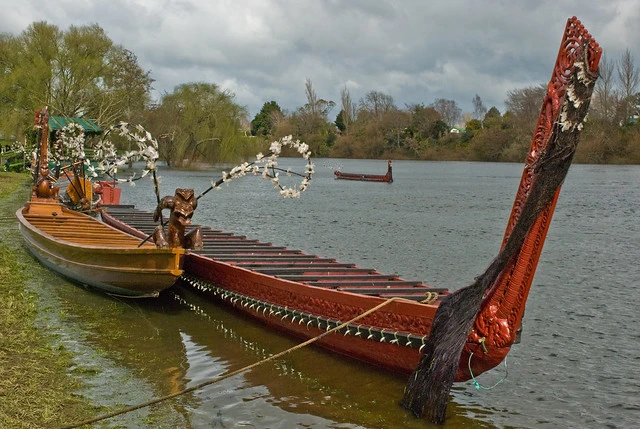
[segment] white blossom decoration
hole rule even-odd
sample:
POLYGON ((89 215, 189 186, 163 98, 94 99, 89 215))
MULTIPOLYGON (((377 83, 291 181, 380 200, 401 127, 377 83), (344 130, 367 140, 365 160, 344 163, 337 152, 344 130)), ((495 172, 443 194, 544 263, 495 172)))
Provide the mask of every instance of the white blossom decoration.
POLYGON ((223 171, 220 179, 211 182, 211 187, 202 193, 198 198, 200 198, 212 189, 217 188, 222 184, 230 182, 231 180, 243 177, 250 173, 256 176, 261 176, 263 179, 271 181, 282 197, 287 198, 298 198, 308 187, 311 181, 314 171, 315 166, 311 161, 311 152, 307 144, 293 139, 291 135, 270 143, 269 154, 265 156, 261 153, 258 153, 255 160, 251 162, 245 162, 235 167, 228 172, 223 171), (288 169, 283 169, 278 166, 278 158, 284 147, 294 148, 306 161, 304 174, 295 173, 288 169), (285 172, 287 176, 296 175, 302 177, 300 184, 294 187, 283 186, 280 181, 280 172, 285 172))

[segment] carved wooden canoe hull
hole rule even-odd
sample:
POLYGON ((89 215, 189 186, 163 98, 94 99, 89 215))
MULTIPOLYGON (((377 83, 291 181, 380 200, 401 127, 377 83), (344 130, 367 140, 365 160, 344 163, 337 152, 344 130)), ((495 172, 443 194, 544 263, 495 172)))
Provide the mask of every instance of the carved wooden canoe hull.
MULTIPOLYGON (((427 339, 441 298, 449 293, 448 289, 432 287, 421 282, 403 279, 394 274, 384 274, 375 270, 312 255, 296 250, 201 226, 203 233, 203 250, 186 252, 183 265, 184 272, 178 281, 271 327, 305 340, 312 338, 362 314, 391 298, 401 298, 333 334, 321 338, 315 344, 343 355, 402 374, 409 374, 419 362, 421 348, 427 339)), ((155 228, 151 213, 141 211, 129 206, 109 206, 103 213, 103 222, 144 240, 155 228)), ((457 382, 470 379, 469 364, 475 376, 500 364, 508 352, 509 348, 493 348, 484 353, 476 353, 471 363, 466 351, 461 358, 457 382)))
POLYGON ((389 159, 388 164, 388 172, 384 175, 365 174, 351 173, 344 173, 338 170, 335 170, 334 173, 336 179, 345 180, 362 181, 377 182, 381 182, 392 183, 393 181, 391 162, 389 159))
POLYGON ((393 180, 388 177, 384 175, 356 174, 358 173, 343 173, 336 170, 334 173, 336 179, 345 180, 361 181, 378 182, 392 182, 393 180))
MULTIPOLYGON (((204 248, 200 251, 189 251, 184 258, 183 273, 180 282, 271 327, 304 340, 316 337, 322 333, 362 314, 393 297, 401 298, 333 334, 321 338, 316 344, 333 351, 395 372, 409 374, 419 362, 419 351, 426 340, 441 297, 449 292, 445 289, 431 287, 420 282, 403 279, 394 274, 385 274, 378 271, 304 253, 297 250, 265 243, 202 226, 204 248)), ((103 218, 106 223, 141 238, 146 237, 154 228, 151 214, 137 210, 132 206, 111 206, 104 211, 103 218)))
MULTIPOLYGON (((385 296, 367 295, 344 291, 337 287, 318 287, 250 270, 205 256, 190 253, 185 258, 185 274, 181 280, 271 327, 305 340, 316 337, 327 330, 352 319, 387 300, 385 296)), ((378 311, 335 333, 321 338, 316 344, 333 351, 398 373, 408 373, 414 369, 419 360, 419 350, 428 336, 437 305, 408 300, 393 301, 378 311)), ((326 276, 331 276, 331 267, 316 269, 309 269, 306 273, 319 272, 326 276)), ((437 290, 424 286, 414 288, 416 293, 437 290)), ((393 289, 387 288, 389 296, 395 295, 393 289)), ((345 288, 349 285, 345 279, 345 288)))
MULTIPOLYGON (((178 282, 237 310, 270 327, 304 340, 313 338, 364 313, 391 298, 398 298, 381 309, 317 341, 317 345, 349 357, 402 374, 409 374, 419 362, 421 348, 427 339, 441 298, 449 293, 447 289, 435 288, 417 281, 405 280, 394 274, 385 274, 378 271, 304 253, 298 250, 273 245, 202 226, 204 250, 190 251, 184 256, 183 273, 178 282)), ((151 213, 140 211, 131 206, 110 206, 103 213, 104 222, 141 239, 147 237, 155 226, 151 213)), ((508 352, 509 348, 493 348, 482 354, 476 354, 470 364, 467 352, 462 355, 457 381, 469 380, 469 364, 476 375, 500 364, 508 352)))
POLYGON ((16 212, 20 229, 28 249, 41 263, 59 274, 76 282, 96 288, 112 294, 130 297, 149 297, 156 296, 163 290, 173 285, 180 274, 184 249, 157 249, 154 244, 146 243, 138 248, 141 240, 109 226, 94 218, 68 209, 55 202, 37 202, 32 201, 16 212))

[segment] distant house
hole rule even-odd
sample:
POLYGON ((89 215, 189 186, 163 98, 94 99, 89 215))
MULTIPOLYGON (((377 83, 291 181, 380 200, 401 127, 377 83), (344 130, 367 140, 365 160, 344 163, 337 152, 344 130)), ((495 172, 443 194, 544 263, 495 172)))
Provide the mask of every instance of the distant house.
POLYGON ((622 120, 619 122, 619 126, 629 125, 633 124, 637 124, 640 123, 639 120, 639 113, 634 113, 636 114, 632 114, 627 117, 626 121, 622 120))
POLYGON ((466 130, 465 128, 457 127, 453 127, 455 128, 451 128, 450 133, 453 134, 461 134, 465 132, 466 130))

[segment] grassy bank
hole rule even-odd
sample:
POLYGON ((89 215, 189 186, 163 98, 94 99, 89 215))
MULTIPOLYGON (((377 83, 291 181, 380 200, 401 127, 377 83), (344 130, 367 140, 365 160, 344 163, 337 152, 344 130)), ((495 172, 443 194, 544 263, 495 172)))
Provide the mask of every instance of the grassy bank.
POLYGON ((35 296, 27 289, 29 278, 29 265, 33 260, 23 247, 14 213, 24 202, 29 193, 28 185, 29 176, 25 174, 9 173, 0 173, 0 428, 13 428, 57 427, 69 422, 80 421, 92 416, 96 410, 72 392, 78 389, 78 384, 68 373, 71 364, 71 356, 64 349, 54 346, 50 339, 55 333, 37 326, 38 303, 35 296))

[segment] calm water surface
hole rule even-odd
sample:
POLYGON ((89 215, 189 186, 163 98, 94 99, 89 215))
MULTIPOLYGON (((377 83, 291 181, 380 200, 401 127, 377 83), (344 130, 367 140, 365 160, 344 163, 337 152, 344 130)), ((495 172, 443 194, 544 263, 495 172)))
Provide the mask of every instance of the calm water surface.
MULTIPOLYGON (((506 378, 496 388, 476 390, 470 382, 455 385, 445 427, 490 428, 634 428, 640 420, 640 343, 638 305, 640 301, 640 250, 640 166, 572 166, 557 207, 527 305, 522 340, 509 354, 507 364, 477 378, 486 387, 506 378)), ((194 222, 329 257, 451 289, 466 286, 485 269, 498 250, 523 166, 511 164, 394 161, 394 184, 334 181, 333 170, 384 174, 386 161, 319 159, 310 190, 297 200, 282 200, 267 182, 251 177, 231 182, 201 199, 194 222)), ((47 307, 42 324, 61 326, 59 341, 76 354, 74 372, 89 385, 81 392, 103 406, 115 408, 136 404, 192 386, 253 363, 298 344, 296 340, 273 332, 186 290, 176 289, 156 300, 119 300, 72 285, 39 268, 33 286, 47 307)), ((427 428, 427 422, 416 419, 398 406, 406 379, 311 347, 157 406, 109 420, 107 424, 135 427, 248 428, 427 428)), ((162 171, 162 195, 171 194, 176 187, 191 187, 201 193, 220 172, 181 172, 162 171)), ((149 181, 124 189, 122 201, 146 210, 155 209, 155 198, 149 181)), ((299 160, 288 159, 280 164, 302 165, 299 160)))

